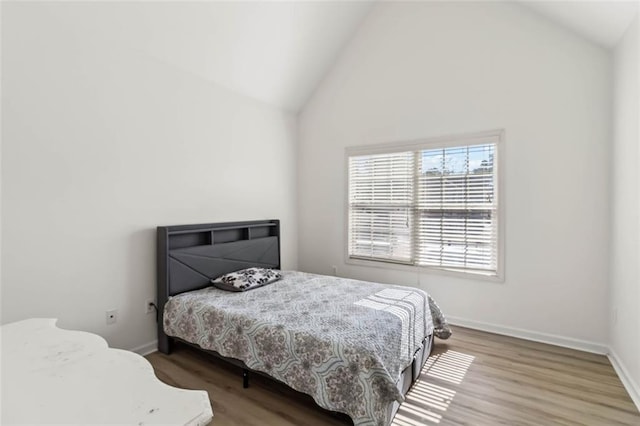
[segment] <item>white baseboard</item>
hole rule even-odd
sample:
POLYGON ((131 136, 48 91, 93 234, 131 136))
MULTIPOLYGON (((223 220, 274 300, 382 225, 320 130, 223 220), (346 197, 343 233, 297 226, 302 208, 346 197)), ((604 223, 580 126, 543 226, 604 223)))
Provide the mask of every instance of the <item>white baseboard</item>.
POLYGON ((156 351, 157 351, 157 347, 158 343, 156 339, 153 341, 148 343, 137 347, 129 350, 133 352, 134 352, 142 356, 145 356, 156 351))
POLYGON ((610 347, 608 357, 613 367, 638 410, 640 410, 640 386, 633 379, 628 372, 628 371, 614 350, 610 347))
POLYGON ((598 354, 605 355, 609 353, 609 347, 603 344, 551 334, 543 333, 482 322, 456 317, 446 316, 450 324, 512 337, 549 344, 598 354))

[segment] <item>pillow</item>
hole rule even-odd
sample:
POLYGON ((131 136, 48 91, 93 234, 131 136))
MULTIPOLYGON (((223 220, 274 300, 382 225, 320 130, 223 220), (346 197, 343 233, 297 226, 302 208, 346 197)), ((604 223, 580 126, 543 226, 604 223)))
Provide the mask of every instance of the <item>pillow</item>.
POLYGON ((271 269, 252 267, 222 275, 210 281, 216 287, 223 290, 239 292, 253 289, 275 282, 281 278, 281 274, 278 272, 271 269))

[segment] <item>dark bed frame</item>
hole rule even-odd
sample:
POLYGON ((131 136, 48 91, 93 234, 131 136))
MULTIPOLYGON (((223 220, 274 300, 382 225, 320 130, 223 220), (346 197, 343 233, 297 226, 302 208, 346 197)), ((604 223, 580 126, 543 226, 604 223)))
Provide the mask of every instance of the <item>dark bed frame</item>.
MULTIPOLYGON (((164 322, 163 316, 165 304, 171 296, 209 286, 211 279, 223 274, 254 266, 276 269, 280 269, 280 220, 263 220, 259 221, 233 222, 170 226, 157 227, 157 265, 158 351, 169 355, 175 342, 180 341, 243 368, 243 386, 248 388, 248 373, 250 369, 240 360, 224 357, 217 353, 166 335, 163 328, 164 322)), ((403 371, 397 386, 404 396, 418 377, 431 351, 433 343, 433 334, 426 338, 422 347, 415 355, 413 363, 403 371)), ((393 416, 400 405, 394 401, 393 416)))

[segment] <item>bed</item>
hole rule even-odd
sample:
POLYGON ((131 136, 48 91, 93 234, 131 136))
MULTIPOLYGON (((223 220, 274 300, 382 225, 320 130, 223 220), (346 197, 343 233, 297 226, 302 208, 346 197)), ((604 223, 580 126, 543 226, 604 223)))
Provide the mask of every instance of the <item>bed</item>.
POLYGON ((247 371, 254 371, 283 382, 295 390, 311 395, 319 406, 329 410, 347 414, 357 426, 389 424, 410 386, 417 378, 431 351, 434 334, 446 338, 450 332, 435 302, 425 293, 417 289, 288 271, 281 271, 282 278, 266 286, 243 292, 229 292, 211 286, 211 278, 254 266, 280 270, 280 224, 278 220, 255 221, 158 227, 158 350, 168 354, 176 341, 184 342, 242 367, 247 386, 247 371))

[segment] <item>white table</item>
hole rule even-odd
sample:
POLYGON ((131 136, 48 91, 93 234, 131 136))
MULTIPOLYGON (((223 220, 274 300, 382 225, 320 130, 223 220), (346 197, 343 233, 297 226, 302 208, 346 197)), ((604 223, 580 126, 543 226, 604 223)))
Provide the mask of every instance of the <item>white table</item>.
POLYGON ((56 319, 30 319, 1 326, 2 367, 1 372, 2 425, 19 424, 46 424, 83 425, 106 424, 146 425, 153 424, 199 426, 209 424, 213 415, 207 392, 174 388, 161 382, 155 375, 152 367, 146 359, 132 352, 110 348, 104 339, 94 334, 78 331, 64 330, 56 327, 56 319))

